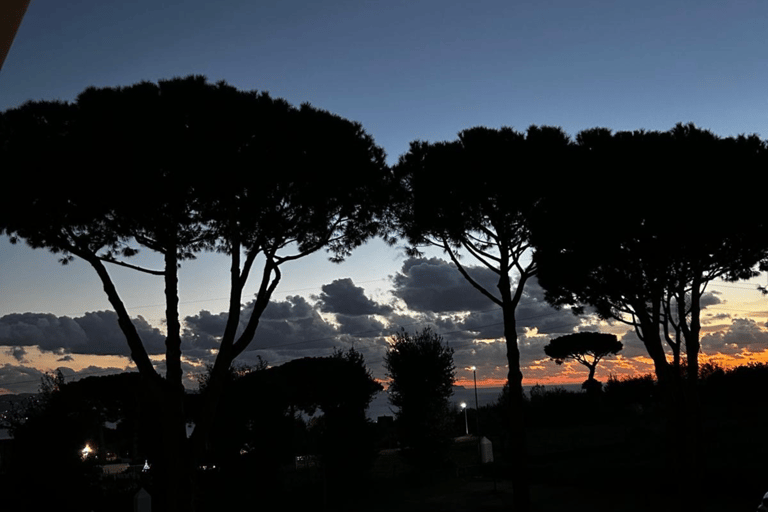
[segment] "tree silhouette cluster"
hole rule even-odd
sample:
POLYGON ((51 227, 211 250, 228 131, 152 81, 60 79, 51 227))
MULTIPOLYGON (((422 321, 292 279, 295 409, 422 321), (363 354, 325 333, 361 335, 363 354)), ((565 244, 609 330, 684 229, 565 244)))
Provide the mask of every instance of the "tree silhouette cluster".
POLYGON ((305 104, 298 108, 264 93, 239 91, 223 82, 209 84, 204 77, 192 76, 119 88, 85 89, 74 102, 30 102, 0 115, 0 153, 17 201, 0 205, 0 228, 14 241, 22 239, 35 248, 46 248, 61 255, 63 264, 77 256, 93 266, 115 311, 139 372, 157 389, 153 397, 162 404, 159 425, 164 435, 162 463, 169 510, 191 508, 193 469, 203 454, 231 364, 251 343, 261 316, 279 282, 282 264, 327 249, 335 262, 344 258, 352 249, 380 231, 379 215, 389 202, 391 180, 382 151, 360 125, 305 104), (227 322, 221 336, 200 419, 191 440, 186 440, 178 280, 179 266, 203 251, 219 251, 230 258, 230 292, 227 322), (166 374, 162 377, 156 370, 106 268, 113 263, 162 278, 166 301, 166 374), (241 295, 256 264, 262 265, 254 307, 248 318, 241 318, 241 295), (125 260, 141 250, 149 250, 162 255, 162 269, 146 269, 125 260), (76 169, 74 175, 61 168, 76 169))
POLYGON ((502 310, 508 364, 510 452, 516 510, 529 510, 529 497, 522 378, 515 312, 527 283, 536 276, 551 304, 580 312, 588 306, 603 318, 628 323, 642 340, 668 399, 669 411, 689 410, 673 429, 687 434, 689 450, 696 450, 696 388, 703 302, 708 284, 715 279, 737 280, 753 277, 768 253, 765 220, 760 201, 747 201, 735 194, 712 195, 714 176, 734 184, 749 183, 766 168, 766 144, 756 136, 720 137, 691 125, 679 124, 667 132, 584 130, 573 139, 559 128, 531 126, 524 132, 478 127, 462 131, 454 141, 432 143, 416 140, 391 170, 384 162, 384 153, 360 125, 305 104, 297 108, 264 93, 239 91, 223 82, 211 85, 200 75, 116 88, 86 88, 74 102, 34 102, 0 113, 0 154, 15 201, 0 202, 0 231, 35 248, 45 248, 60 255, 62 264, 79 257, 94 269, 115 312, 137 368, 152 392, 146 396, 159 409, 158 428, 163 437, 161 464, 168 510, 190 510, 195 467, 205 455, 235 359, 249 346, 286 263, 325 249, 336 262, 373 236, 407 239, 411 255, 428 245, 443 250, 468 282, 502 310), (186 439, 178 276, 180 266, 204 251, 219 251, 230 259, 230 294, 226 324, 218 340, 218 352, 199 405, 198 422, 191 439, 186 439), (108 271, 110 264, 157 276, 163 281, 166 306, 165 376, 158 373, 108 271), (481 285, 467 270, 466 256, 499 277, 494 288, 481 285), (246 319, 241 308, 243 292, 252 273, 258 282, 254 306, 246 319), (161 269, 143 268, 129 259, 146 249, 162 256, 161 269), (678 370, 686 368, 685 391, 678 370), (668 363, 665 346, 674 353, 668 363))

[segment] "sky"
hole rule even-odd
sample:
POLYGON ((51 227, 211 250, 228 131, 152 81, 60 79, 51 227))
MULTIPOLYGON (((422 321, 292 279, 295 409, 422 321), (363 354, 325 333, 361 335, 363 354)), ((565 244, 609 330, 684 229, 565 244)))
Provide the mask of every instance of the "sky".
MULTIPOLYGON (((762 1, 526 1, 311 1, 254 2, 246 0, 201 1, 32 0, 0 73, 0 111, 16 107, 28 100, 73 100, 87 86, 106 87, 197 74, 247 90, 267 91, 296 105, 306 102, 362 124, 394 164, 412 140, 454 140, 459 131, 475 126, 527 128, 530 124, 559 126, 572 136, 587 128, 667 130, 679 122, 691 122, 724 137, 745 133, 768 138, 768 63, 765 32, 768 4, 762 1)), ((373 240, 341 264, 332 264, 321 254, 289 264, 251 346, 241 357, 246 365, 261 356, 271 364, 353 347, 362 352, 375 377, 384 378, 383 359, 388 336, 402 328, 412 332, 430 325, 454 348, 459 383, 468 384, 474 364, 481 384, 499 385, 506 373, 500 310, 465 283, 441 253, 431 250, 422 261, 406 257, 402 248, 373 240)), ((62 267, 52 253, 11 244, 4 236, 0 240, 0 393, 36 391, 41 372, 61 367, 70 378, 133 368, 97 276, 81 261, 62 267)), ((618 334, 626 346, 621 357, 600 363, 597 379, 651 372, 650 362, 634 334, 621 325, 602 324, 548 307, 535 281, 528 288, 517 314, 526 385, 583 382, 587 369, 573 365, 557 366, 542 354, 549 338, 589 328, 618 334)), ((768 303, 755 287, 766 282, 765 275, 750 283, 712 283, 702 339, 704 355, 726 364, 766 359, 768 303)), ((227 261, 207 253, 181 270, 181 313, 185 321, 185 367, 190 387, 210 359, 226 306, 227 261)), ((112 270, 119 290, 153 354, 162 350, 162 282, 118 267, 112 270)), ((717 194, 701 202, 705 214, 717 214, 717 194)), ((138 261, 152 265, 154 257, 145 254, 138 261)))

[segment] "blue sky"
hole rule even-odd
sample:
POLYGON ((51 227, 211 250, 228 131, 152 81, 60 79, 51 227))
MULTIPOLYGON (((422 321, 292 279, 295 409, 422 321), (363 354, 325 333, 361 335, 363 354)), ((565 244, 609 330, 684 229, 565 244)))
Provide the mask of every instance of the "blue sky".
MULTIPOLYGON (((17 106, 27 100, 72 100, 87 86, 116 86, 192 74, 204 74, 212 81, 224 80, 241 89, 266 91, 297 105, 304 101, 361 123, 394 162, 412 140, 452 140, 460 130, 474 126, 527 128, 531 124, 560 126, 573 136, 587 128, 668 130, 677 122, 691 122, 724 136, 750 132, 768 138, 768 60, 765 29, 768 18, 768 3, 757 1, 526 1, 310 1, 255 2, 244 0, 200 1, 32 0, 0 75, 0 111, 17 106)), ((53 255, 9 244, 0 239, 0 315, 34 313, 74 317, 109 308, 97 280, 82 263, 60 269, 53 255)), ((393 300, 391 276, 402 271, 407 260, 399 250, 374 242, 337 267, 320 256, 294 264, 279 287, 276 301, 298 294, 311 302, 331 281, 348 278, 372 300, 383 304, 393 300)), ((183 315, 196 315, 202 308, 214 313, 224 310, 226 264, 208 255, 182 273, 183 315)), ((162 289, 151 281, 115 271, 131 311, 160 328, 162 289)), ((26 345, 26 354, 0 353, 7 374, 61 362, 26 345)), ((746 311, 766 309, 751 284, 719 291, 743 294, 746 311)), ((66 360, 74 371, 113 364, 79 355, 66 360)), ((739 325, 762 337, 764 317, 753 326, 739 325)), ((382 347, 370 351, 370 360, 380 357, 382 347)), ((0 383, 21 379, 15 374, 0 383)))

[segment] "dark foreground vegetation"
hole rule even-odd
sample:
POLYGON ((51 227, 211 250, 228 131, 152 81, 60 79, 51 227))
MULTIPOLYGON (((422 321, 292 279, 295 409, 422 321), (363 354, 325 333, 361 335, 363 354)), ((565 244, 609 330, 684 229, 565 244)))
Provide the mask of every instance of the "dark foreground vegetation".
MULTIPOLYGON (((397 449, 397 424, 363 422, 344 405, 324 403, 321 391, 302 403, 300 391, 287 400, 295 405, 262 403, 264 392, 291 369, 276 372, 255 371, 240 382, 262 381, 232 394, 242 400, 226 404, 227 428, 218 433, 213 458, 198 470, 196 481, 196 510, 285 509, 438 511, 513 510, 505 420, 504 393, 496 404, 470 411, 469 422, 493 442, 495 463, 479 465, 476 436, 456 437, 442 466, 428 467, 397 449), (325 413, 308 420, 296 412, 310 410, 313 399, 325 413)), ((699 490, 703 500, 679 492, 673 461, 680 439, 670 437, 657 385, 651 376, 608 381, 600 393, 569 392, 559 388, 534 387, 526 401, 532 510, 626 510, 753 510, 768 487, 764 456, 768 451, 768 409, 763 388, 768 380, 768 364, 752 364, 728 370, 711 365, 701 366, 702 436, 699 490)), ((15 439, 4 447, 1 484, 5 510, 30 509, 133 511, 133 497, 142 487, 151 491, 155 485, 153 471, 141 472, 141 463, 159 450, 157 433, 146 428, 152 412, 133 396, 135 373, 96 378, 50 387, 15 413, 25 412, 27 419, 14 429, 15 439), (114 476, 104 475, 103 465, 122 461, 139 466, 114 476), (94 455, 84 458, 81 449, 87 441, 95 447, 94 455)), ((464 413, 457 412, 453 417, 455 435, 464 434, 464 413)), ((344 368, 344 355, 324 361, 344 368)), ((366 396, 356 396, 354 410, 367 403, 366 396)), ((19 420, 12 410, 5 421, 19 420)), ((309 371, 306 359, 299 370, 309 371)))

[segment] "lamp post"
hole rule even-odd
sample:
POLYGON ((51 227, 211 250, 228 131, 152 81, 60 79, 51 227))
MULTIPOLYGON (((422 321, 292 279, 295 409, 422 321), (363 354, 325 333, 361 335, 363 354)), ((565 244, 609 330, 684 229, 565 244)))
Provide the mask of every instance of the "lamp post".
POLYGON ((476 409, 476 434, 479 438, 480 434, 479 423, 479 410, 477 390, 476 366, 472 366, 471 368, 473 372, 474 388, 475 401, 476 409))
POLYGON ((465 434, 469 436, 468 429, 467 410, 467 405, 465 402, 461 402, 460 407, 464 410, 465 422, 465 434))

